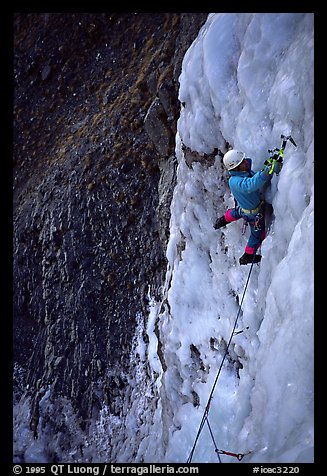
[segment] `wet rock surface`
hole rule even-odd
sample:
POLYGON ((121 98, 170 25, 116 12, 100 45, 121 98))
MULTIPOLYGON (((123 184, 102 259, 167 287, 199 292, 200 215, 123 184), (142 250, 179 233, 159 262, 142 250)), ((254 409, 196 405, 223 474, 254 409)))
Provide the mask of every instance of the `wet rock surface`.
MULTIPOLYGON (((183 56, 207 17, 207 13, 92 13, 15 14, 14 31, 14 321, 15 402, 27 391, 32 397, 31 427, 37 435, 39 401, 50 384, 54 394, 69 398, 85 425, 103 405, 114 401, 118 394, 124 396, 132 340, 138 315, 147 316, 147 293, 159 296, 166 269, 165 247, 169 234, 169 210, 175 177, 174 139, 179 111, 178 82, 183 56)), ((111 411, 119 413, 120 407, 114 404, 111 411)))

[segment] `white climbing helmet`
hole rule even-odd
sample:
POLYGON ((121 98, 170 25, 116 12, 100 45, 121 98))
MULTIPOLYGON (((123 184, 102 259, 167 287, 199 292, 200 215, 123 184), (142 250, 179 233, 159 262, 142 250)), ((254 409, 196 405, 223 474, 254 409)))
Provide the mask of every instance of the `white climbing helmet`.
POLYGON ((245 153, 242 152, 234 149, 230 150, 224 155, 223 160, 224 166, 228 169, 226 170, 231 170, 238 166, 243 160, 245 157, 245 153))

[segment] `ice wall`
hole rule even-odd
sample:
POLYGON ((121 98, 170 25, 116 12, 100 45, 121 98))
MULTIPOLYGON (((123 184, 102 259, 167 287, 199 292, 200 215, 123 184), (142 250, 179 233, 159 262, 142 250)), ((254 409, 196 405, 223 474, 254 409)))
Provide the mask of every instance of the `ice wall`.
MULTIPOLYGON (((244 462, 310 462, 313 458, 313 121, 313 14, 286 13, 228 14, 211 14, 184 58, 180 84, 179 98, 182 104, 176 141, 176 152, 179 164, 171 212, 170 238, 167 251, 168 266, 164 300, 157 317, 163 353, 167 371, 160 374, 161 396, 161 423, 165 430, 165 462, 185 462, 191 449, 215 378, 233 326, 249 269, 238 265, 238 259, 243 251, 248 236, 241 236, 241 222, 231 224, 225 229, 215 231, 212 224, 233 202, 219 156, 209 165, 200 159, 190 166, 185 163, 184 146, 201 154, 210 154, 216 147, 225 152, 228 144, 243 151, 252 158, 254 170, 259 170, 268 155, 267 150, 281 144, 280 134, 292 134, 298 146, 287 145, 283 170, 266 192, 266 198, 273 208, 269 233, 262 246, 262 263, 254 267, 237 328, 241 332, 234 336, 213 397, 209 418, 218 447, 238 453, 252 452, 243 458, 244 462)), ((200 436, 193 458, 193 462, 217 462, 217 457, 206 426, 200 436)), ((233 458, 222 456, 223 462, 235 462, 233 458)), ((150 352, 150 363, 157 353, 150 352)))

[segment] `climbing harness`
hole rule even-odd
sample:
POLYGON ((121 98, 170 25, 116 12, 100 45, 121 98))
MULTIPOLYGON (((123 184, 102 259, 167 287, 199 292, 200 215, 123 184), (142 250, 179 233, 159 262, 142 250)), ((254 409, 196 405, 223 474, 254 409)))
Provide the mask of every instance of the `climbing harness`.
POLYGON ((254 215, 258 213, 262 208, 265 202, 263 201, 265 200, 261 200, 259 204, 256 208, 252 209, 245 209, 240 207, 241 210, 244 214, 249 215, 249 214, 254 215))
MULTIPOLYGON (((194 443, 189 456, 186 463, 191 463, 194 452, 199 438, 206 421, 214 444, 217 455, 224 454, 237 457, 239 461, 247 454, 226 452, 218 449, 213 437, 208 420, 208 416, 211 402, 217 382, 219 377, 231 343, 232 339, 235 334, 235 331, 242 307, 244 299, 248 285, 252 271, 257 250, 255 250, 253 256, 251 265, 246 282, 243 293, 233 327, 229 340, 226 347, 225 352, 222 359, 209 396, 204 412, 194 443)), ((219 462, 221 462, 219 457, 218 456, 219 462)))
POLYGON ((255 231, 259 231, 261 229, 260 222, 260 221, 263 217, 263 213, 261 213, 265 204, 264 200, 261 200, 259 204, 256 208, 252 209, 245 209, 241 207, 238 208, 242 211, 241 212, 245 214, 243 217, 242 231, 242 235, 244 235, 246 231, 248 224, 249 219, 247 215, 255 215, 254 228, 255 231))

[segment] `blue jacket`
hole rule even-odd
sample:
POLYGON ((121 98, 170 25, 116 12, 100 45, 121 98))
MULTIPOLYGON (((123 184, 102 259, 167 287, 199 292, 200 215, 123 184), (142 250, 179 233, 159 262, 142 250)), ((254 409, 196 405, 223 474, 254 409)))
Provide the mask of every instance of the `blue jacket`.
POLYGON ((271 180, 271 176, 266 175, 264 172, 260 171, 256 173, 251 170, 252 160, 247 158, 246 160, 250 163, 250 170, 246 172, 236 171, 231 170, 230 173, 229 183, 230 189, 239 206, 245 209, 255 209, 259 204, 262 197, 261 191, 265 184, 271 180))

